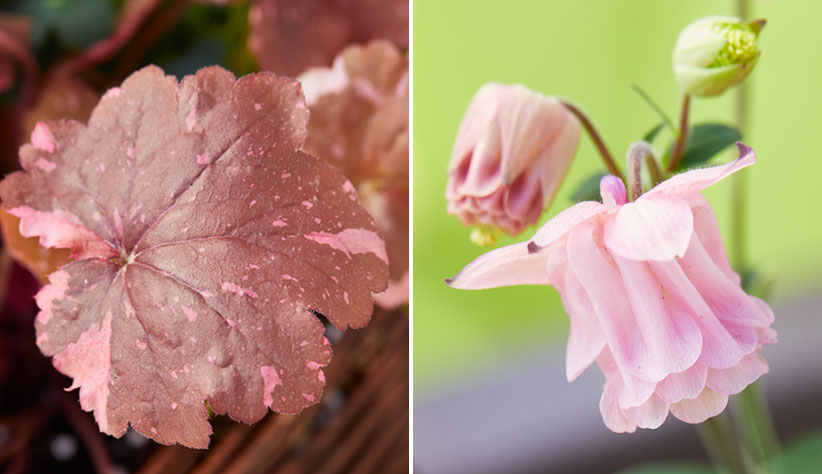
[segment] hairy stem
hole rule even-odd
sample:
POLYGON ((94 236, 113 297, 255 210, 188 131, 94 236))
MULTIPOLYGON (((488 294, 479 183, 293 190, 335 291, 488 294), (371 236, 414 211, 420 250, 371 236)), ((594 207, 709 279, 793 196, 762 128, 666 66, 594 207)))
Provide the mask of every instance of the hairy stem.
POLYGON ((640 197, 643 193, 641 177, 642 162, 649 160, 654 163, 654 153, 650 145, 644 141, 635 141, 629 148, 627 155, 627 162, 628 184, 631 200, 634 201, 640 197))
POLYGON ((682 157, 687 139, 690 102, 690 95, 685 93, 682 100, 680 117, 679 132, 673 147, 667 169, 668 173, 673 171, 677 168, 682 157))
POLYGON ((624 181, 625 179, 614 161, 612 156, 600 135, 591 121, 583 111, 575 105, 566 101, 562 101, 563 105, 578 118, 589 135, 603 160, 607 169, 612 175, 616 176, 624 181))

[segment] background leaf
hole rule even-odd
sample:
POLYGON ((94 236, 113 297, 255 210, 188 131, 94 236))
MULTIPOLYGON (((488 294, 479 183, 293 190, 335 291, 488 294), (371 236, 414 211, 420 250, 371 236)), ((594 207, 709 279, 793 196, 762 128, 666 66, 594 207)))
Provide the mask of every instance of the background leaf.
POLYGON ((773 474, 814 474, 819 473, 822 466, 822 432, 816 432, 809 435, 804 436, 788 445, 785 450, 783 456, 778 459, 774 462, 773 474))
MULTIPOLYGON (((740 132, 735 128, 727 125, 716 123, 704 123, 693 126, 689 130, 684 152, 676 171, 680 171, 692 168, 701 165, 715 156, 727 147, 739 141, 742 137, 740 132)), ((667 154, 670 155, 670 148, 667 154)))
POLYGON ((571 198, 572 202, 588 201, 600 201, 600 180, 607 174, 604 172, 596 172, 581 182, 577 189, 572 193, 571 198))
POLYGON ((723 472, 707 465, 689 462, 678 463, 662 462, 660 463, 647 463, 631 467, 618 471, 617 474, 720 474, 723 472))
POLYGON ((642 140, 647 142, 651 144, 661 130, 665 127, 665 122, 661 122, 655 126, 643 135, 642 140))

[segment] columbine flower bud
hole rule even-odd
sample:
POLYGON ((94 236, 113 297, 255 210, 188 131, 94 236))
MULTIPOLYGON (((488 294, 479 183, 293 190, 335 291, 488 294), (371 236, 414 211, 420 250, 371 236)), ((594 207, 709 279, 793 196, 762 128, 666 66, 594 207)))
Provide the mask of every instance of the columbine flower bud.
POLYGON ((485 231, 489 229, 504 231, 512 235, 518 234, 527 226, 535 223, 546 206, 553 198, 570 165, 578 144, 580 129, 578 120, 555 98, 545 96, 519 85, 507 86, 490 82, 481 88, 472 100, 461 124, 452 154, 446 191, 449 213, 457 215, 466 226, 476 226, 485 231))
POLYGON ((694 96, 717 96, 730 87, 743 81, 754 67, 761 53, 757 47, 757 37, 766 20, 757 20, 745 22, 733 17, 714 16, 695 21, 683 30, 678 39, 673 52, 674 73, 677 81, 684 91, 694 96))

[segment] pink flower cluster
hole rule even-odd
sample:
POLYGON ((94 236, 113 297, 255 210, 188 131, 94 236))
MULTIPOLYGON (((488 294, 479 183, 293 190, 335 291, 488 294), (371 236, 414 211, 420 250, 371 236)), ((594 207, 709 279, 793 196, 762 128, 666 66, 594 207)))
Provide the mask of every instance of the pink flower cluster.
POLYGON ((770 328, 774 316, 767 303, 742 291, 739 275, 731 270, 712 208, 699 191, 756 161, 753 150, 739 143, 740 157, 730 164, 685 172, 666 180, 631 203, 627 201, 625 188, 621 180, 609 175, 601 180, 602 202, 581 202, 567 209, 545 224, 531 240, 485 253, 448 282, 455 288, 478 289, 521 284, 545 284, 555 286, 571 319, 566 361, 567 380, 572 381, 593 362, 597 363, 607 379, 599 405, 606 426, 616 432, 632 432, 637 428, 657 428, 671 414, 688 423, 699 423, 723 411, 730 395, 736 394, 769 370, 760 353, 763 344, 776 343, 776 332, 770 328))

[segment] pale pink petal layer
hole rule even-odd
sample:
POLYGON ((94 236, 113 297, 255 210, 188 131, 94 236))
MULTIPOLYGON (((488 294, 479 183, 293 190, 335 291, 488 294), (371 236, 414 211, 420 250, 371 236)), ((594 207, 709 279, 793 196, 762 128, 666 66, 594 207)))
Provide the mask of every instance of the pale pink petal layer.
POLYGON ((705 386, 708 370, 705 365, 698 363, 682 372, 669 374, 665 379, 658 383, 655 389, 655 393, 664 400, 670 403, 676 403, 683 399, 691 399, 695 398, 701 393, 705 386))
POLYGON ((505 86, 498 83, 490 83, 481 87, 473 97, 458 131, 457 136, 452 153, 448 171, 451 172, 461 165, 464 159, 471 154, 475 146, 480 140, 495 117, 499 106, 499 102, 505 86))
POLYGON ((683 421, 694 424, 702 422, 722 412, 726 406, 728 401, 728 395, 720 393, 706 387, 700 395, 693 399, 686 399, 670 405, 670 411, 674 416, 683 421))
POLYGON ((605 223, 605 243, 611 251, 628 259, 664 261, 672 260, 685 254, 693 232, 693 215, 687 202, 676 197, 642 195, 637 201, 625 204, 605 223))
POLYGON ((769 367, 766 361, 760 356, 757 351, 743 358, 740 363, 733 367, 728 369, 709 369, 707 380, 707 385, 718 392, 730 395, 737 394, 764 374, 768 372, 769 367))
POLYGON ((447 279, 446 283, 455 288, 462 289, 484 289, 505 286, 529 284, 549 284, 545 266, 546 254, 529 254, 527 243, 523 242, 493 250, 482 255, 468 265, 452 279, 447 279))
POLYGON ((564 235, 572 229, 593 217, 609 210, 611 208, 598 202, 590 201, 585 201, 576 204, 559 213, 541 227, 532 238, 529 244, 529 247, 533 252, 546 247, 564 235))
POLYGON ((669 404, 656 395, 652 395, 646 402, 639 406, 626 409, 624 412, 627 418, 639 428, 654 429, 658 428, 664 422, 667 417, 669 409, 669 404))
POLYGON ((755 162, 755 154, 753 150, 740 142, 737 144, 739 152, 739 158, 728 164, 705 168, 691 170, 674 176, 664 181, 643 195, 644 196, 659 194, 663 193, 672 195, 693 193, 698 192, 710 186, 741 169, 754 164, 755 162))

